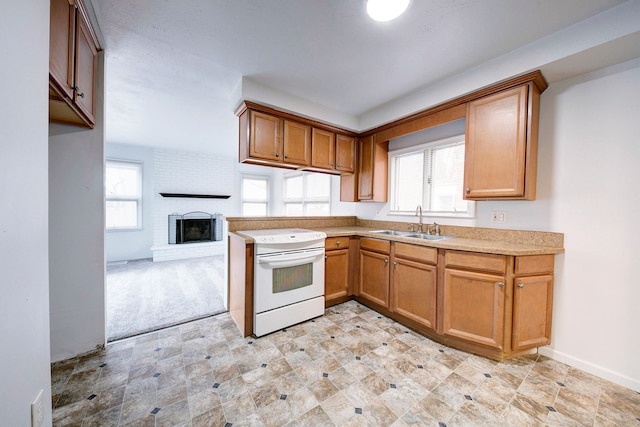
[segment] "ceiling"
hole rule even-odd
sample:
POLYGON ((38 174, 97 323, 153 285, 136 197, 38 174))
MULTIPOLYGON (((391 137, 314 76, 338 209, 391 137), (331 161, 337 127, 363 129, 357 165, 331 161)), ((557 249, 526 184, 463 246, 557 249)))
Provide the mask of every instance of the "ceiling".
MULTIPOLYGON (((307 105, 309 110, 327 113, 321 119, 360 131, 380 124, 379 109, 459 76, 466 75, 495 60, 546 40, 577 24, 623 3, 618 0, 413 0, 405 14, 392 22, 380 23, 372 20, 365 14, 365 0, 91 0, 104 41, 105 59, 105 122, 107 142, 163 147, 237 155, 237 120, 233 113, 241 98, 259 98, 262 91, 265 103, 277 104, 277 99, 289 101, 288 105, 307 105)), ((590 47, 568 50, 565 57, 590 47)))

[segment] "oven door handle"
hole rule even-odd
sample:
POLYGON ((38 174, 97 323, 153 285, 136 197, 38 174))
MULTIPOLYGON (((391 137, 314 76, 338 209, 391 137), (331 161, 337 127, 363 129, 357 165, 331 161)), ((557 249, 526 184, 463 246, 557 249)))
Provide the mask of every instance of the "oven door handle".
POLYGON ((258 257, 257 260, 259 264, 266 264, 270 266, 278 268, 287 267, 306 264, 306 263, 313 262, 316 258, 321 257, 324 253, 324 248, 319 250, 302 252, 297 254, 292 254, 278 255, 266 257, 258 257))

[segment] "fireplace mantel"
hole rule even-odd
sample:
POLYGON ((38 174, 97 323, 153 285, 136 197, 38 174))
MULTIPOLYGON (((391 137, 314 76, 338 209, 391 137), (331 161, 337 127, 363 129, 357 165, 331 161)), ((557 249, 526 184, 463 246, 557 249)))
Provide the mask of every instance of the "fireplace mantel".
POLYGON ((224 195, 202 194, 180 193, 165 193, 161 192, 160 195, 164 197, 173 198, 201 198, 222 199, 226 199, 230 198, 230 195, 224 195))

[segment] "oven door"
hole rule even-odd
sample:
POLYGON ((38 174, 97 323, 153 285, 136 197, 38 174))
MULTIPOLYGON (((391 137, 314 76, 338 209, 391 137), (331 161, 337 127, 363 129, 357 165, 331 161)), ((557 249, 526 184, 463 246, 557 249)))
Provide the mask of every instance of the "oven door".
POLYGON ((259 313, 303 301, 312 298, 324 295, 324 248, 315 248, 288 252, 260 255, 256 257, 255 267, 254 298, 255 312, 259 313))

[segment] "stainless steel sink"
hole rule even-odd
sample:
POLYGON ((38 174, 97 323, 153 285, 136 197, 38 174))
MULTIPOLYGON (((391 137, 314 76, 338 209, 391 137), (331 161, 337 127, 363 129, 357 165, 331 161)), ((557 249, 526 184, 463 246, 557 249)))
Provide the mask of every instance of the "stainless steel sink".
POLYGON ((454 236, 432 235, 427 234, 423 233, 419 233, 408 231, 409 232, 404 231, 392 230, 377 230, 372 233, 387 235, 405 237, 415 238, 434 241, 454 238, 454 236))
POLYGON ((372 232, 378 234, 391 235, 396 236, 407 237, 415 235, 415 234, 416 233, 412 232, 393 230, 378 230, 372 232))
POLYGON ((424 240, 428 240, 435 241, 449 239, 456 237, 454 236, 435 235, 421 234, 415 234, 408 237, 414 237, 419 238, 424 240))

